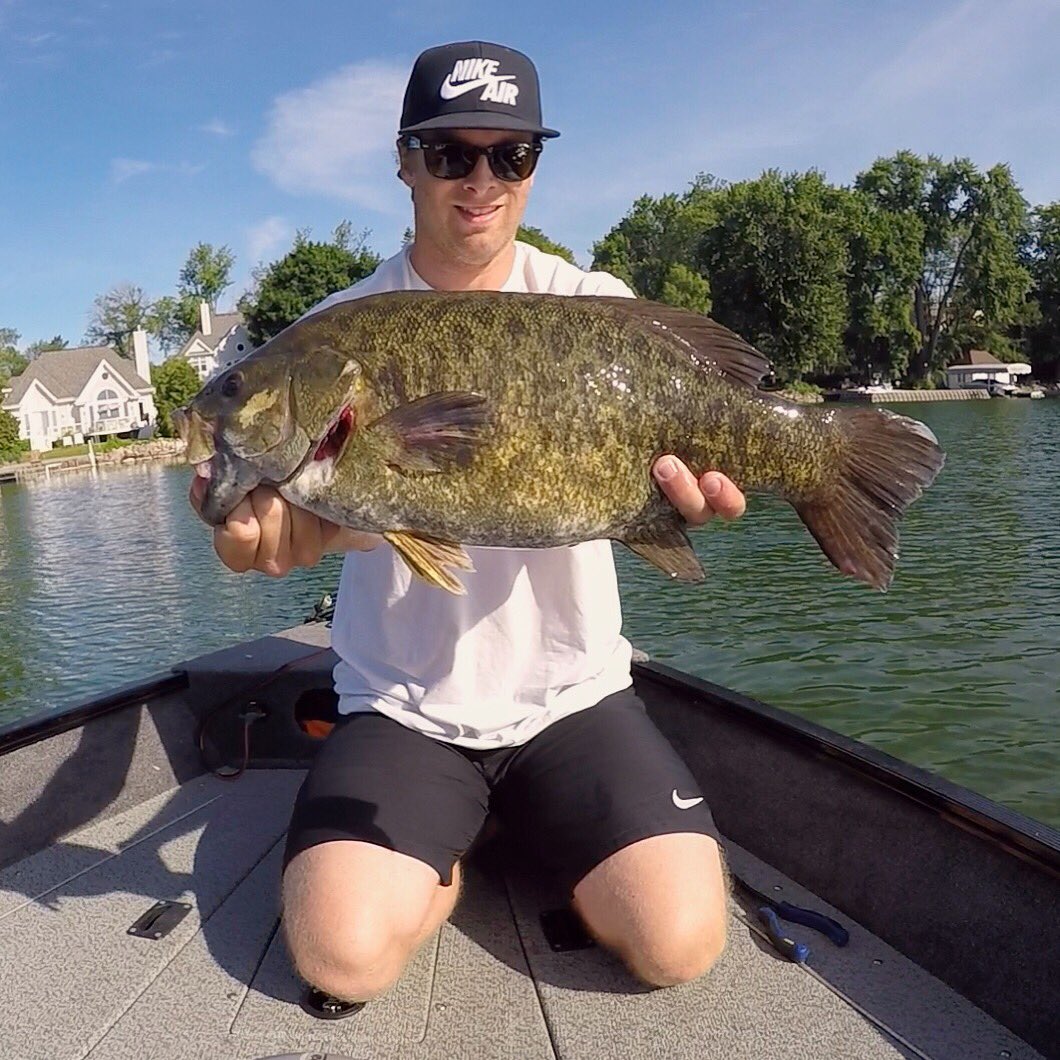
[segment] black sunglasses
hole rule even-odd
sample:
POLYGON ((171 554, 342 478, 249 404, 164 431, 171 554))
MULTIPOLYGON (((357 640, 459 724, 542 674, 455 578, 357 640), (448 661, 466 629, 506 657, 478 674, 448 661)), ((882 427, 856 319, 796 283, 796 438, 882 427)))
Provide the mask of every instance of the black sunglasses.
POLYGON ((519 182, 527 179, 535 169, 542 147, 540 141, 505 143, 484 147, 457 142, 426 142, 415 136, 406 136, 403 143, 407 148, 422 150, 426 169, 431 176, 445 180, 463 179, 473 171, 480 157, 486 155, 491 171, 498 179, 508 182, 519 182))

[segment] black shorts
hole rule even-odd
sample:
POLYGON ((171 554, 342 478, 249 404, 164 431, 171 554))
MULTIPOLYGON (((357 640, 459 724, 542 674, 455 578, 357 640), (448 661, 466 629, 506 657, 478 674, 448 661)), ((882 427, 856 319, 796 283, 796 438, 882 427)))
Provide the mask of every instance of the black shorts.
POLYGON ((450 884, 453 864, 469 849, 489 811, 496 811, 504 834, 517 836, 520 847, 571 887, 615 851, 644 838, 683 831, 718 836, 712 815, 691 772, 648 717, 643 704, 631 688, 605 698, 599 704, 560 720, 520 747, 476 751, 435 740, 377 713, 354 714, 341 720, 321 748, 298 795, 287 838, 284 866, 301 851, 331 840, 363 840, 412 856, 434 868, 443 884, 450 884))

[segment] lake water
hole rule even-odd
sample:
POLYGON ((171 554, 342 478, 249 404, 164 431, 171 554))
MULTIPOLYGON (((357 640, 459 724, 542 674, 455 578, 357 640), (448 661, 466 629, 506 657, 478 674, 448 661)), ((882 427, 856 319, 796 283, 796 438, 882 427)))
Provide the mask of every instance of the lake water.
MULTIPOLYGON (((711 526, 694 536, 709 577, 705 586, 675 586, 620 547, 617 551, 628 635, 655 658, 800 714, 945 776, 1055 826, 1060 820, 1060 400, 932 403, 894 407, 930 423, 948 454, 947 467, 905 519, 898 575, 890 592, 880 595, 833 572, 790 508, 770 498, 752 498, 747 516, 735 524, 711 526)), ((51 480, 0 488, 0 721, 62 706, 164 669, 183 659, 300 622, 338 581, 339 558, 281 580, 231 574, 214 557, 207 532, 186 504, 189 468, 157 465, 53 476, 51 480)))

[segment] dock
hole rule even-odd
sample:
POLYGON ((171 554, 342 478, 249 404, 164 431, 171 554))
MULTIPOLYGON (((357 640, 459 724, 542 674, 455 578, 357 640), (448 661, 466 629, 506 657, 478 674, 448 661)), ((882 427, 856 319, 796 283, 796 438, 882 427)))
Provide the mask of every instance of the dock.
POLYGON ((984 389, 941 389, 909 389, 868 392, 849 390, 825 392, 823 399, 827 402, 866 404, 905 402, 951 401, 964 400, 992 400, 989 392, 984 389))

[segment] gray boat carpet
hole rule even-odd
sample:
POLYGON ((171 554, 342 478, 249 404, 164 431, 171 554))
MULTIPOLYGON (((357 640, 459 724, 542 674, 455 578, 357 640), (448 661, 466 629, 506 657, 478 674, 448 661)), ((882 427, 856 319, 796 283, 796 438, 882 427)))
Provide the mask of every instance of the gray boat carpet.
MULTIPOLYGON (((714 972, 696 983, 658 992, 644 989, 609 955, 596 947, 553 953, 541 929, 540 912, 562 904, 545 883, 523 872, 501 872, 487 861, 467 867, 465 892, 452 920, 419 953, 394 991, 344 1021, 316 1021, 296 1005, 301 990, 277 931, 279 870, 283 836, 300 772, 259 770, 231 784, 204 776, 77 833, 0 873, 0 1057, 16 1060, 251 1060, 287 1052, 371 1058, 484 1058, 590 1060, 723 1057, 727 1060, 930 1057, 934 1060, 1033 1060, 1037 1054, 959 996, 853 924, 851 945, 841 950, 809 930, 792 925, 790 933, 811 943, 813 973, 781 959, 748 926, 755 914, 742 900, 734 906, 729 948, 714 972), (193 911, 163 940, 133 938, 126 929, 154 900, 187 900, 193 911), (884 1030, 856 1010, 861 1007, 885 1025, 884 1030)), ((729 848, 732 866, 759 888, 828 912, 828 907, 738 848, 729 848)))

